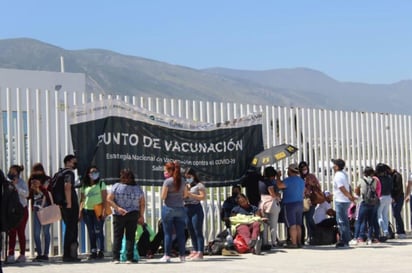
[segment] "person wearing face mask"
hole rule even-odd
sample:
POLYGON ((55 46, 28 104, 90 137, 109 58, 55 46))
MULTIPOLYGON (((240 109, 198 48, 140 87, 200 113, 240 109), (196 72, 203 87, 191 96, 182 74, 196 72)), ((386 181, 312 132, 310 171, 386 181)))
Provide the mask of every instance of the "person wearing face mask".
POLYGON ((8 180, 15 185, 19 195, 20 202, 25 209, 23 218, 18 226, 10 230, 8 234, 9 238, 9 245, 7 261, 9 263, 19 262, 21 263, 26 261, 25 253, 26 245, 26 241, 25 230, 28 218, 28 203, 27 199, 29 195, 29 189, 27 184, 20 176, 21 172, 25 169, 23 166, 16 165, 12 165, 9 169, 7 176, 8 180), (15 260, 15 253, 16 238, 18 237, 20 249, 20 253, 19 257, 15 260))
POLYGON ((203 260, 204 244, 203 225, 204 215, 203 208, 200 202, 206 198, 206 189, 204 185, 200 181, 196 173, 192 168, 188 168, 185 173, 186 183, 187 181, 188 195, 185 201, 185 205, 187 216, 187 224, 191 239, 192 243, 193 249, 190 254, 187 258, 191 260, 203 260))
MULTIPOLYGON (((45 181, 49 178, 44 173, 44 168, 41 174, 40 171, 36 171, 35 165, 32 169, 32 173, 29 179, 29 185, 30 191, 29 198, 31 201, 32 208, 33 226, 33 232, 36 251, 38 255, 32 260, 39 262, 48 261, 49 250, 50 244, 50 228, 51 224, 42 225, 37 214, 39 210, 52 204, 51 194, 44 185, 45 181), (41 235, 44 240, 44 247, 43 249, 42 244, 41 235)), ((37 165, 42 167, 41 163, 37 163, 37 165)))
POLYGON ((87 227, 90 245, 90 253, 89 260, 98 259, 102 259, 104 256, 104 235, 103 230, 105 219, 107 215, 106 209, 107 205, 106 203, 107 195, 106 185, 104 181, 100 179, 100 174, 96 166, 91 166, 87 168, 80 191, 81 196, 80 201, 79 219, 83 219, 87 227))
POLYGON ((75 156, 71 154, 65 156, 64 161, 64 166, 65 170, 64 175, 64 189, 66 205, 61 207, 61 212, 63 221, 66 226, 64 237, 63 262, 79 262, 80 260, 77 253, 78 247, 78 231, 79 207, 77 194, 75 190, 75 175, 74 171, 77 167, 77 160, 75 156))
MULTIPOLYGON (((307 238, 307 244, 313 244, 314 234, 316 227, 313 218, 314 213, 317 205, 323 203, 325 200, 320 184, 318 180, 314 174, 309 173, 309 167, 306 161, 301 161, 298 166, 299 170, 300 176, 305 182, 305 189, 304 194, 305 198, 309 198, 311 202, 310 209, 302 214, 305 220, 307 238)), ((305 237, 305 229, 302 227, 302 241, 305 237)))

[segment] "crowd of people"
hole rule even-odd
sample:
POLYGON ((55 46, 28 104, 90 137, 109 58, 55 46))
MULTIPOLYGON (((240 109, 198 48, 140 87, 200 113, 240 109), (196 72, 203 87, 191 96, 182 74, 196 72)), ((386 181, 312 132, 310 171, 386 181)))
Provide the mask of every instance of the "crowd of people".
MULTIPOLYGON (((226 227, 225 234, 233 239, 234 248, 240 252, 260 253, 263 246, 270 248, 300 248, 306 244, 334 244, 339 249, 364 243, 375 244, 386 241, 390 236, 389 210, 392 206, 397 236, 401 239, 406 237, 404 225, 401 213, 405 201, 409 201, 412 188, 412 179, 408 183, 404 193, 402 175, 387 165, 379 163, 376 168, 366 167, 353 190, 345 169, 345 161, 341 159, 332 160, 334 173, 331 191, 323 190, 315 174, 310 173, 307 162, 293 163, 288 166, 287 175, 282 180, 282 173, 271 166, 264 168, 262 176, 259 169, 250 168, 241 184, 233 186, 231 195, 223 202, 220 216, 226 227), (284 223, 287 228, 287 240, 280 240, 278 233, 280 223, 284 223), (245 189, 246 194, 242 194, 242 185, 245 189)), ((78 255, 78 221, 84 221, 88 232, 90 247, 88 260, 104 259, 105 249, 104 225, 106 217, 113 214, 113 236, 112 259, 115 264, 121 263, 121 254, 125 253, 125 263, 136 263, 136 232, 139 226, 147 230, 144 216, 146 205, 145 195, 131 169, 121 170, 118 182, 109 188, 101 178, 98 166, 89 166, 83 178, 78 197, 75 185, 75 170, 78 162, 74 155, 67 155, 64 159, 64 168, 60 171, 64 182, 63 192, 64 200, 60 205, 62 219, 66 227, 63 240, 63 262, 80 262, 78 255)), ((186 168, 183 173, 179 161, 164 164, 164 180, 160 194, 163 202, 159 235, 154 246, 143 244, 142 236, 141 252, 152 258, 162 241, 164 255, 160 258, 160 262, 170 262, 175 250, 180 261, 203 259, 206 244, 203 229, 204 213, 201 201, 207 198, 206 187, 192 168, 186 168), (187 256, 186 243, 189 234, 192 247, 187 256)), ((36 255, 33 261, 48 261, 50 245, 50 224, 42 224, 37 215, 38 211, 54 203, 50 185, 52 178, 46 174, 42 163, 36 163, 32 168, 27 184, 21 177, 24 166, 12 165, 2 183, 14 183, 25 213, 18 225, 7 232, 8 240, 7 263, 26 262, 26 242, 25 233, 29 211, 33 211, 33 226, 36 255), (16 257, 15 248, 18 238, 20 254, 16 257)))

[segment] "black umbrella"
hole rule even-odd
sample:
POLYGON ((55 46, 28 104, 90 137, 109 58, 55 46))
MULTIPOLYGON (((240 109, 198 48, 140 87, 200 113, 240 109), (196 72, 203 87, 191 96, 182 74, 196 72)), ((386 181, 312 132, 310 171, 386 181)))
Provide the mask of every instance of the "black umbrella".
POLYGON ((275 146, 274 146, 265 150, 254 156, 254 157, 251 163, 251 166, 256 167, 261 167, 267 165, 271 165, 285 158, 290 156, 295 153, 298 149, 295 147, 291 145, 287 144, 283 144, 275 146))

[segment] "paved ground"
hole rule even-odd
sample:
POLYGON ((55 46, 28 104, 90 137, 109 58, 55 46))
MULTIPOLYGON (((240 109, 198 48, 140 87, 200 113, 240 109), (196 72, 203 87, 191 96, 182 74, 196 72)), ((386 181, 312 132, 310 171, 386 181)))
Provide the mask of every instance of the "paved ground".
POLYGON ((68 264, 55 261, 47 264, 30 262, 3 266, 3 272, 8 273, 35 273, 39 272, 70 273, 96 272, 101 273, 117 273, 140 272, 149 273, 153 272, 160 273, 188 272, 193 273, 206 273, 223 272, 227 273, 288 272, 340 273, 351 272, 361 273, 382 272, 410 272, 412 265, 412 238, 402 240, 394 240, 371 246, 360 246, 347 249, 337 249, 332 246, 309 246, 302 249, 280 249, 263 253, 263 255, 244 254, 239 256, 206 256, 204 261, 180 263, 178 258, 173 258, 170 264, 161 263, 158 259, 142 260, 137 264, 111 264, 109 257, 103 261, 95 262, 82 261, 81 263, 68 264))

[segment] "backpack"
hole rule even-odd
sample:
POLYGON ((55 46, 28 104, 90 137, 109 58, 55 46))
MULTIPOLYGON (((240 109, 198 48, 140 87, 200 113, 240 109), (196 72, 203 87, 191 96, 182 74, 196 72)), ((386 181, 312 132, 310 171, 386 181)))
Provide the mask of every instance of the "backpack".
POLYGON ((369 183, 364 179, 366 186, 366 191, 363 197, 364 202, 369 205, 375 205, 379 203, 379 198, 376 192, 376 187, 375 189, 373 181, 369 183))
POLYGON ((69 171, 71 170, 67 169, 60 169, 59 171, 55 173, 50 182, 47 189, 51 192, 54 202, 58 205, 62 206, 66 204, 65 192, 64 187, 65 182, 64 180, 65 174, 69 171))
POLYGON ((0 177, 1 181, 1 191, 2 196, 1 203, 1 225, 0 230, 6 232, 18 226, 22 220, 24 216, 25 210, 23 206, 20 202, 18 193, 17 189, 14 184, 9 182, 4 178, 3 173, 0 174, 2 177, 0 177))

